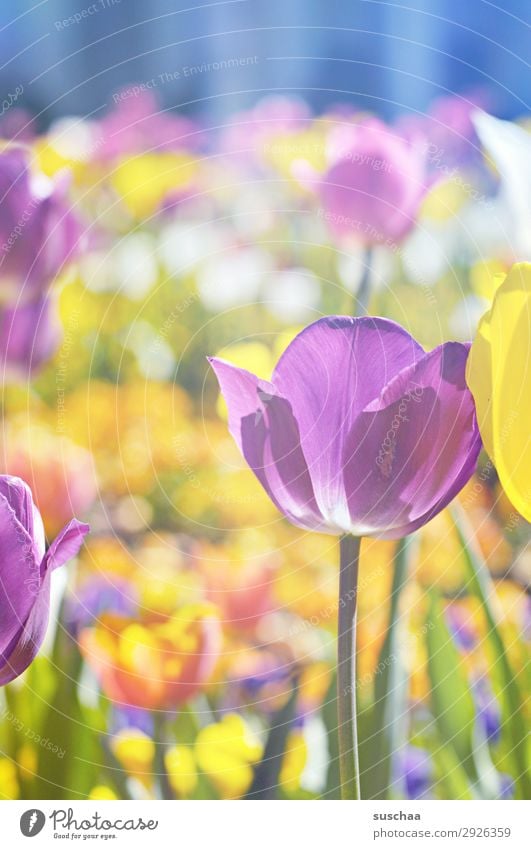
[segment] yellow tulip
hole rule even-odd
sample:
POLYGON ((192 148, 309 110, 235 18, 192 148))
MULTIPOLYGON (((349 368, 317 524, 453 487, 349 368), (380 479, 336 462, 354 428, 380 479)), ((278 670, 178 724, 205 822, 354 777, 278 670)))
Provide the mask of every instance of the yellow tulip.
POLYGON ((133 216, 139 218, 152 216, 165 198, 169 195, 183 190, 189 186, 196 173, 197 167, 195 160, 188 155, 172 153, 146 153, 124 159, 111 174, 111 182, 133 216))
POLYGON ((193 794, 197 786, 198 778, 194 755, 190 747, 182 745, 175 745, 166 752, 164 760, 169 782, 178 799, 187 798, 193 794))
POLYGON ((531 356, 531 264, 519 263, 514 266, 496 292, 492 306, 482 319, 470 353, 467 369, 467 381, 475 400, 478 424, 486 451, 494 464, 505 492, 515 507, 527 520, 531 522, 531 356))
POLYGON ((90 792, 88 798, 93 801, 100 801, 115 800, 118 798, 112 789, 104 785, 96 785, 90 792))
POLYGON ((153 767, 155 752, 155 745, 152 739, 138 729, 126 728, 117 734, 112 741, 112 747, 115 757, 127 772, 144 783, 150 783, 152 779, 153 767))
POLYGON ((220 722, 207 726, 200 731, 195 741, 195 755, 200 768, 209 778, 223 799, 235 799, 241 797, 250 787, 253 776, 253 765, 261 758, 263 746, 239 714, 227 714, 220 722))

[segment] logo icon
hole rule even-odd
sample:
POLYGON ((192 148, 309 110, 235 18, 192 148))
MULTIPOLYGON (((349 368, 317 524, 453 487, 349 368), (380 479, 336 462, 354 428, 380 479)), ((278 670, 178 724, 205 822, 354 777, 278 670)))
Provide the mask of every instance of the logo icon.
POLYGON ((20 821, 20 828, 23 835, 27 837, 33 837, 40 833, 44 826, 46 819, 45 815, 41 810, 35 809, 30 809, 22 814, 20 821))

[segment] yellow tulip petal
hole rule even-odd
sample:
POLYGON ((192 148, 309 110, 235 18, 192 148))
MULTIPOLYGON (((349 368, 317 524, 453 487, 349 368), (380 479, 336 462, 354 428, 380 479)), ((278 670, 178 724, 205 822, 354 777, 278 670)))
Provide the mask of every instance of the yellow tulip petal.
POLYGON ((531 284, 531 264, 519 263, 514 266, 497 291, 490 311, 483 317, 471 350, 467 370, 467 381, 475 400, 478 422, 485 448, 496 468, 505 492, 515 507, 527 520, 531 521, 531 284))

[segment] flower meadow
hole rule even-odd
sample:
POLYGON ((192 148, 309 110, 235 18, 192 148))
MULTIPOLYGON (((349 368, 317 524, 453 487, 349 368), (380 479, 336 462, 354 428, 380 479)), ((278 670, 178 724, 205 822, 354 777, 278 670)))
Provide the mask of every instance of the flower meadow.
POLYGON ((530 793, 526 751, 531 499, 531 214, 529 203, 530 118, 504 122, 464 96, 436 100, 425 115, 403 116, 390 124, 345 102, 316 115, 298 98, 270 96, 218 123, 161 107, 151 92, 132 87, 118 92, 105 115, 59 120, 42 133, 16 104, 0 120, 0 361, 2 376, 2 441, 0 485, 0 794, 5 799, 526 799, 530 793))

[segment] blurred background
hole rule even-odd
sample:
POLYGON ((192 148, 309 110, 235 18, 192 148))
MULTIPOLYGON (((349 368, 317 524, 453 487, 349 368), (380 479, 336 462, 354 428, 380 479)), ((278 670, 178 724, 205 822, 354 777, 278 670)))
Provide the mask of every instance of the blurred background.
POLYGON ((330 3, 314 0, 233 0, 197 4, 191 0, 105 0, 3 0, 0 11, 1 86, 7 91, 24 84, 23 101, 44 125, 63 114, 89 115, 108 107, 113 92, 126 85, 155 80, 163 106, 207 113, 213 119, 250 105, 267 92, 301 94, 317 111, 341 99, 389 118, 405 110, 423 111, 435 97, 487 87, 496 114, 512 118, 526 112, 529 96, 527 79, 530 8, 527 0, 511 0, 499 5, 482 0, 457 3, 452 0, 412 0, 393 2, 378 0, 340 0, 330 3), (208 64, 256 56, 255 63, 212 72, 208 64), (70 19, 86 12, 79 22, 70 19))

